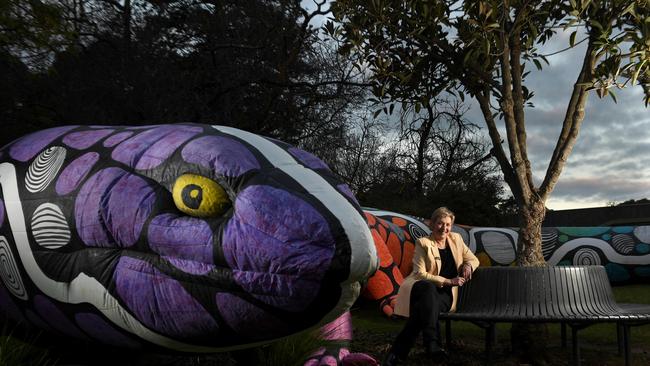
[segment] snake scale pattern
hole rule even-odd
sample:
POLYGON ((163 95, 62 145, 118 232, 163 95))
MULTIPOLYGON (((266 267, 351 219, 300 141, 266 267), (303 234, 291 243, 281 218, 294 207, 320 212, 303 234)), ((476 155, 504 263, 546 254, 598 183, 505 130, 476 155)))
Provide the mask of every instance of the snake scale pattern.
POLYGON ((186 123, 149 126, 62 126, 36 132, 11 143, 0 150, 0 308, 13 318, 59 335, 121 347, 156 347, 187 352, 211 352, 249 347, 322 325, 344 314, 359 295, 361 285, 376 269, 378 257, 363 213, 347 185, 341 183, 320 159, 288 144, 229 127, 186 123))

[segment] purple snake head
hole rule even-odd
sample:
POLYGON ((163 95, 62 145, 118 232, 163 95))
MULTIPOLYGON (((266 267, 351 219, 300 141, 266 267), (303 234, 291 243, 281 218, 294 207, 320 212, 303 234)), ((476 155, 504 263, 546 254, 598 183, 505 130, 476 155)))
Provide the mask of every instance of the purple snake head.
POLYGON ((378 266, 373 242, 360 208, 348 187, 339 180, 319 158, 285 143, 229 127, 189 124, 138 127, 92 126, 66 126, 40 131, 9 144, 0 151, 0 184, 3 190, 0 211, 0 276, 4 286, 0 286, 0 307, 10 316, 57 334, 118 346, 137 347, 152 345, 180 351, 209 352, 239 348, 272 340, 326 323, 347 310, 359 294, 360 285, 378 266))

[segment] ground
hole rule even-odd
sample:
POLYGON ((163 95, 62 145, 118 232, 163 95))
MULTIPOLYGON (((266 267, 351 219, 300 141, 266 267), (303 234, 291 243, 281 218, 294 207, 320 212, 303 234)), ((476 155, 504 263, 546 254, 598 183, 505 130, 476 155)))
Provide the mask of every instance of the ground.
MULTIPOLYGON (((233 366, 237 364, 235 359, 240 359, 239 364, 248 366, 258 364, 249 360, 254 351, 247 350, 234 354, 228 353, 204 355, 187 355, 150 353, 120 349, 109 350, 104 347, 73 346, 51 349, 52 359, 58 360, 57 366, 233 366)), ((354 327, 354 338, 351 343, 351 351, 366 353, 380 360, 384 357, 395 337, 404 325, 404 320, 392 320, 383 315, 375 302, 360 301, 351 309, 354 327)), ((467 366, 484 364, 484 333, 482 329, 470 323, 464 322, 453 322, 452 332, 453 340, 448 357, 440 360, 430 360, 424 355, 422 347, 418 345, 414 348, 404 366, 438 365, 458 365, 467 366)), ((580 340, 581 360, 583 365, 609 366, 624 365, 624 360, 617 350, 616 328, 614 324, 598 324, 579 331, 580 340)), ((532 364, 521 361, 513 355, 510 345, 509 324, 498 324, 497 329, 497 343, 493 350, 492 365, 518 366, 532 364)), ((631 336, 632 366, 650 365, 650 324, 632 328, 631 336)), ((560 344, 560 325, 550 324, 548 328, 549 337, 544 355, 545 365, 569 365, 571 357, 571 348, 562 348, 560 344)), ((613 288, 615 296, 618 302, 650 304, 650 284, 638 284, 613 288)), ((275 362, 266 364, 288 366, 288 364, 275 362)))
MULTIPOLYGON (((428 359, 419 343, 412 351, 403 366, 440 365, 457 365, 468 366, 485 364, 483 330, 470 324, 454 324, 454 339, 446 358, 434 360, 428 359)), ((581 361, 583 365, 612 365, 624 365, 624 359, 622 355, 618 355, 616 339, 616 329, 614 324, 600 324, 580 332, 581 341, 580 345, 581 361)), ((369 331, 357 329, 351 347, 357 352, 363 352, 381 360, 387 352, 393 339, 397 336, 398 331, 369 331)), ((511 351, 509 335, 509 325, 503 324, 498 327, 497 343, 493 350, 492 359, 492 365, 517 366, 531 364, 533 362, 522 362, 511 351)), ((570 342, 567 348, 562 348, 559 335, 559 325, 549 325, 551 336, 546 347, 546 354, 541 365, 569 365, 571 360, 571 353, 570 342)), ((635 342, 635 335, 643 331, 650 333, 650 325, 646 325, 644 331, 641 327, 633 329, 632 338, 632 360, 631 365, 650 365, 650 345, 640 336, 635 342)))
MULTIPOLYGON (((58 366, 114 365, 125 366, 233 366, 237 365, 231 353, 196 356, 154 354, 140 352, 130 353, 123 351, 121 354, 101 354, 92 361, 88 359, 62 359, 58 366)), ((416 345, 407 361, 402 364, 405 366, 454 365, 471 366, 484 364, 484 347, 481 328, 468 329, 475 326, 469 324, 454 324, 454 340, 447 358, 436 360, 427 359, 420 345, 416 345)), ((581 361, 583 365, 593 366, 609 366, 624 365, 624 358, 617 354, 615 328, 613 324, 596 325, 582 337, 581 350, 581 361)), ((353 351, 367 353, 381 361, 398 331, 393 330, 383 331, 355 329, 355 338, 351 343, 353 351)), ((510 350, 508 330, 506 325, 500 326, 492 359, 492 365, 517 366, 527 365, 532 363, 523 363, 513 356, 510 350)), ((558 338, 548 341, 545 365, 570 365, 570 348, 562 349, 558 338)), ((650 365, 650 344, 640 343, 642 336, 635 342, 634 337, 643 327, 633 330, 632 365, 650 365)), ((554 334, 554 325, 549 333, 554 334)), ((244 361, 243 365, 251 365, 244 361)))

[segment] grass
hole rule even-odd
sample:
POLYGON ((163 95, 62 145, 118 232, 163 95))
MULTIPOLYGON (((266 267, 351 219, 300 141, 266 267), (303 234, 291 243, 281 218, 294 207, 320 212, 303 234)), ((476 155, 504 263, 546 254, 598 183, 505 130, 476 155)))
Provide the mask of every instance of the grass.
POLYGON ((256 353, 256 364, 260 366, 302 366, 305 360, 309 358, 318 348, 334 346, 334 342, 325 340, 320 337, 318 331, 310 331, 294 335, 273 343, 267 346, 255 349, 256 353))
MULTIPOLYGON (((381 360, 390 347, 391 343, 404 325, 404 320, 391 320, 382 315, 376 305, 365 303, 352 310, 355 333, 351 348, 355 352, 363 352, 381 360)), ((444 360, 437 362, 426 359, 421 346, 415 346, 404 366, 412 366, 438 364, 457 365, 479 365, 483 363, 484 341, 484 331, 473 323, 456 321, 452 325, 453 340, 449 356, 444 360)), ((616 331, 616 326, 612 323, 604 323, 588 327, 579 331, 581 359, 585 365, 624 365, 624 357, 618 355, 616 331)), ((567 348, 561 348, 561 333, 559 324, 548 324, 548 342, 545 347, 547 353, 545 363, 549 365, 568 365, 571 358, 570 342, 567 348)), ((650 324, 631 328, 631 337, 632 365, 650 365, 650 324)), ((510 353, 510 323, 497 324, 497 342, 493 355, 493 365, 521 365, 520 361, 510 353)), ((615 299, 619 302, 650 304, 650 284, 613 287, 615 299)), ((568 343, 570 341, 570 329, 567 328, 568 343)))
POLYGON ((148 351, 112 348, 105 346, 69 341, 67 347, 57 346, 48 351, 36 348, 13 337, 10 332, 5 331, 0 338, 0 366, 70 366, 222 366, 250 365, 261 366, 302 366, 307 358, 320 348, 335 346, 335 342, 321 339, 319 331, 307 331, 287 337, 268 345, 227 353, 201 354, 157 353, 148 351))
POLYGON ((17 337, 13 336, 13 330, 4 324, 0 337, 0 366, 55 366, 58 362, 49 354, 48 350, 36 347, 30 344, 35 342, 37 335, 27 335, 23 341, 17 337))
MULTIPOLYGON (((240 359, 239 364, 268 366, 281 365, 301 365, 303 360, 315 350, 322 346, 332 345, 314 337, 312 333, 303 333, 289 337, 270 345, 231 354, 195 355, 168 355, 94 347, 98 352, 92 351, 92 358, 87 359, 67 360, 62 365, 72 364, 77 365, 163 366, 236 366, 235 359, 240 359)), ((362 352, 381 360, 395 337, 404 325, 404 321, 392 320, 382 315, 376 303, 360 302, 352 311, 355 335, 350 347, 352 352, 362 352)), ((443 360, 433 361, 425 358, 421 346, 416 346, 404 366, 436 365, 483 365, 484 333, 482 329, 468 322, 452 322, 453 341, 449 356, 443 360)), ((624 361, 622 356, 617 355, 616 328, 614 324, 599 324, 580 330, 582 364, 604 366, 622 365, 624 361)), ((4 328, 0 337, 0 366, 57 366, 57 353, 37 348, 12 336, 11 330, 4 328)), ((650 365, 650 324, 632 328, 631 337, 632 365, 650 365)), ((519 366, 523 364, 510 353, 510 324, 497 324, 497 343, 494 349, 493 365, 519 366)), ((549 323, 546 365, 569 365, 571 346, 565 349, 560 347, 560 325, 549 323)), ((650 284, 614 287, 615 298, 620 302, 650 304, 650 284)))

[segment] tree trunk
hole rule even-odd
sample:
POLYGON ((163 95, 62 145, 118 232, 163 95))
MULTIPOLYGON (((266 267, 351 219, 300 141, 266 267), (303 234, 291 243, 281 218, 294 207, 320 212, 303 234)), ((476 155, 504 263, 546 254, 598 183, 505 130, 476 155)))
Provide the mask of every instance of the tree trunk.
POLYGON ((545 202, 538 198, 532 198, 527 205, 520 205, 519 222, 520 227, 517 244, 517 265, 522 266, 545 266, 546 264, 541 249, 541 230, 546 211, 545 202))
POLYGON ((552 361, 549 358, 549 351, 545 348, 550 341, 548 326, 546 323, 513 323, 510 330, 511 345, 513 354, 517 355, 521 364, 540 365, 545 365, 552 361))
POLYGON ((427 117, 420 127, 418 133, 419 137, 418 144, 416 166, 415 189, 418 197, 422 197, 424 190, 424 184, 426 172, 425 169, 425 154, 429 147, 431 131, 436 120, 436 116, 434 111, 430 104, 426 104, 427 113, 427 117))
MULTIPOLYGON (((541 249, 541 230, 546 208, 543 200, 535 198, 528 201, 528 205, 520 205, 519 219, 520 229, 517 244, 517 266, 546 266, 541 249)), ((511 335, 511 344, 513 352, 519 356, 521 362, 528 363, 534 365, 545 365, 547 352, 545 348, 549 338, 548 329, 547 324, 535 324, 513 323, 510 331, 511 335)))
POLYGON ((123 19, 122 17, 123 27, 122 32, 123 52, 125 61, 127 67, 129 58, 130 60, 131 38, 131 29, 132 13, 131 0, 125 0, 123 8, 123 19))

